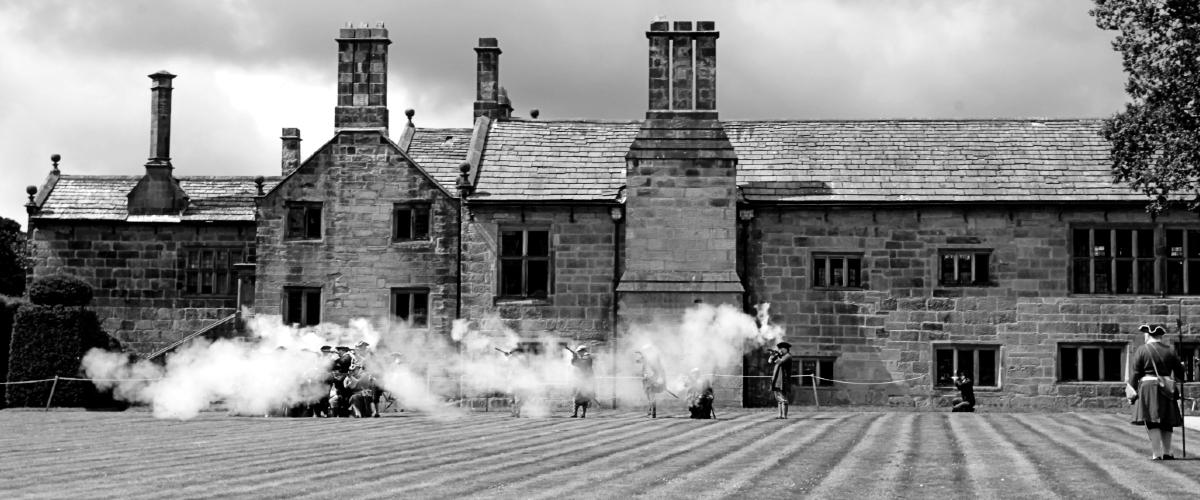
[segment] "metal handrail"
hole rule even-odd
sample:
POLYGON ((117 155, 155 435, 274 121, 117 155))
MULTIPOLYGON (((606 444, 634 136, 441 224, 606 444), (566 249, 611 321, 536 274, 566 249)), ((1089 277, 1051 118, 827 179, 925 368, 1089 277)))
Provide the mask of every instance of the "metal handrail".
POLYGON ((238 314, 234 313, 202 328, 158 350, 144 356, 145 360, 152 360, 161 356, 168 352, 177 348, 187 342, 237 318, 238 314))

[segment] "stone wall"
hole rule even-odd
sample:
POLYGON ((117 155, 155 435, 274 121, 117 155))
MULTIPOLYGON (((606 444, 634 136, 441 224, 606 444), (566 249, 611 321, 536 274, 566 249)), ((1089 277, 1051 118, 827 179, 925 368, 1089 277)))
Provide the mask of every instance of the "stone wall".
MULTIPOLYGON (((1141 322, 1165 323, 1173 336, 1182 305, 1185 322, 1200 315, 1200 298, 1071 294, 1069 288, 1071 263, 1070 230, 1073 224, 1150 224, 1149 218, 1138 208, 1123 210, 1004 208, 782 209, 760 207, 747 228, 746 263, 749 303, 771 302, 772 322, 784 325, 795 355, 836 356, 834 379, 858 382, 913 381, 905 383, 870 385, 843 385, 818 390, 825 401, 837 403, 943 405, 958 392, 932 386, 934 346, 943 343, 976 343, 1001 346, 1000 388, 976 388, 980 404, 1015 407, 1125 406, 1121 382, 1058 382, 1058 342, 1128 342, 1128 353, 1142 343, 1142 335, 1133 333, 1141 322), (944 248, 991 249, 991 284, 984 286, 938 286, 938 250, 944 248), (861 252, 864 283, 861 290, 816 289, 812 285, 813 252, 861 252)), ((1156 223, 1196 225, 1192 216, 1168 215, 1156 223)))
POLYGON ((455 315, 455 259, 457 248, 457 202, 404 158, 384 136, 376 132, 341 132, 260 202, 258 210, 258 262, 255 307, 256 313, 280 315, 285 286, 309 286, 322 288, 322 323, 346 324, 353 318, 383 319, 390 316, 391 288, 412 287, 430 289, 429 332, 448 334, 455 315), (419 241, 393 241, 393 206, 405 202, 427 202, 431 204, 430 239, 419 241), (287 201, 322 202, 322 238, 318 240, 284 240, 287 201))
POLYGON ((134 224, 87 221, 65 222, 37 220, 33 237, 34 279, 51 274, 74 275, 90 283, 95 291, 91 308, 98 312, 104 330, 122 342, 124 347, 139 353, 149 353, 236 311, 235 295, 215 297, 190 296, 184 293, 182 270, 185 258, 183 250, 200 247, 253 247, 254 225, 247 223, 206 224, 134 224))
POLYGON ((476 204, 470 206, 470 217, 464 229, 464 261, 463 317, 478 323, 495 316, 520 336, 530 338, 545 336, 597 343, 606 342, 612 333, 614 223, 606 206, 549 207, 507 207, 476 204), (498 235, 501 228, 549 229, 551 237, 553 287, 546 299, 498 300, 498 235))

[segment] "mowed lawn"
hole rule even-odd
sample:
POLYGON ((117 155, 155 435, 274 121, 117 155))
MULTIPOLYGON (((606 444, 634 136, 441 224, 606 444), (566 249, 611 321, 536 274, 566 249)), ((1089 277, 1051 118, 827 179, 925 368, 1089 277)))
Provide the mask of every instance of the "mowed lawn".
POLYGON ((470 413, 442 418, 416 413, 389 414, 377 419, 304 419, 237 417, 209 411, 190 421, 156 420, 146 411, 103 412, 0 410, 0 496, 7 498, 559 498, 734 498, 1197 498, 1200 494, 1200 460, 1150 461, 1144 429, 1128 424, 1126 415, 1114 413, 992 413, 958 414, 930 411, 816 411, 797 407, 789 420, 775 420, 772 410, 721 410, 717 421, 690 420, 681 415, 651 420, 630 411, 598 410, 584 420, 561 416, 514 419, 503 413, 470 413))

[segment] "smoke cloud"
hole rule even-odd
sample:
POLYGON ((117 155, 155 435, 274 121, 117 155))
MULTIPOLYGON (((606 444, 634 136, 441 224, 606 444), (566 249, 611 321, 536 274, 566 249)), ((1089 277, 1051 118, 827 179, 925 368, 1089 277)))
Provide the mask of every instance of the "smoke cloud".
MULTIPOLYGON (((371 345, 357 355, 378 386, 395 398, 400 407, 446 417, 460 412, 460 398, 515 396, 522 401, 522 416, 542 416, 571 395, 574 373, 570 364, 572 340, 545 335, 531 337, 517 334, 495 316, 472 322, 456 321, 449 337, 385 320, 354 319, 347 326, 324 324, 303 329, 282 325, 278 316, 257 316, 247 322, 248 339, 197 340, 168 355, 163 365, 122 354, 94 349, 83 358, 84 373, 102 390, 111 389, 117 399, 150 406, 156 418, 190 419, 219 401, 233 414, 262 416, 318 399, 330 389, 324 381, 333 361, 318 351, 323 346, 353 346, 362 341, 371 345)), ((705 373, 731 374, 740 366, 743 353, 781 339, 783 329, 769 324, 768 305, 761 305, 756 319, 731 306, 698 304, 678 318, 630 327, 629 333, 618 341, 619 350, 614 352, 611 346, 594 346, 597 398, 635 405, 645 401, 634 352, 654 353, 667 372, 669 389, 681 390, 683 377, 693 368, 705 373)))

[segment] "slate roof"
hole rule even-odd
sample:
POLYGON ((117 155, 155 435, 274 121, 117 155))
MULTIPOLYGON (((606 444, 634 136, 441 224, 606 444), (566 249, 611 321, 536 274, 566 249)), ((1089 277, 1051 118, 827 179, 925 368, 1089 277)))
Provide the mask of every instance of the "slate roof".
POLYGON ((440 184, 449 192, 457 196, 456 183, 460 174, 459 165, 466 160, 472 132, 471 128, 426 129, 417 128, 407 151, 408 155, 421 166, 440 184))
MULTIPOLYGON (((128 216, 127 209, 127 196, 142 176, 91 176, 63 175, 58 180, 36 217, 42 219, 126 220, 128 216)), ((257 189, 251 176, 196 176, 178 178, 181 187, 189 196, 189 207, 180 219, 185 222, 194 221, 254 221, 254 197, 257 189)), ((267 177, 264 184, 264 191, 271 188, 281 179, 277 177, 267 177)))
MULTIPOLYGON (((739 160, 737 182, 748 201, 768 203, 989 202, 1145 202, 1145 196, 1112 182, 1106 142, 1099 136, 1100 120, 999 120, 726 121, 722 124, 739 160)), ((493 121, 480 160, 480 174, 473 201, 612 201, 625 182, 625 156, 642 126, 642 120, 619 121, 514 119, 493 121)), ((126 220, 126 196, 140 176, 62 176, 37 217, 126 220)), ((253 220, 253 177, 181 177, 181 185, 192 199, 184 220, 253 220)), ((407 153, 450 193, 454 193, 459 164, 467 159, 472 129, 417 129, 407 153)), ((269 178, 264 187, 268 191, 281 179, 269 178)))
POLYGON ((724 121, 725 130, 738 155, 738 183, 748 200, 796 202, 900 202, 1145 201, 1145 196, 1112 182, 1107 143, 1099 134, 1100 120, 1018 120, 765 121, 724 121))
POLYGON ((627 121, 601 121, 589 120, 567 121, 519 120, 495 120, 491 126, 479 167, 481 173, 472 200, 612 200, 625 182, 625 156, 641 125, 641 120, 627 121))

